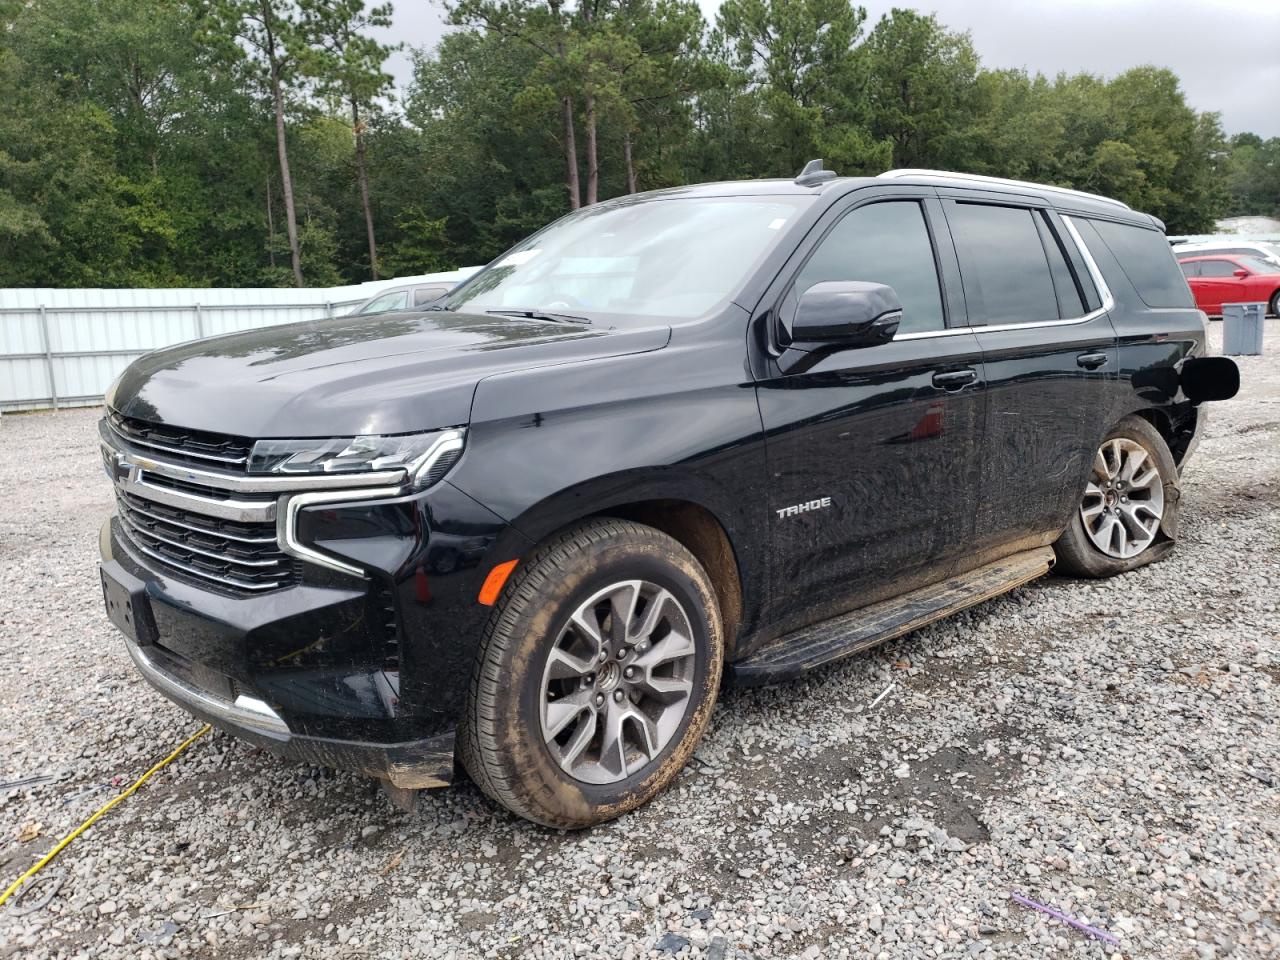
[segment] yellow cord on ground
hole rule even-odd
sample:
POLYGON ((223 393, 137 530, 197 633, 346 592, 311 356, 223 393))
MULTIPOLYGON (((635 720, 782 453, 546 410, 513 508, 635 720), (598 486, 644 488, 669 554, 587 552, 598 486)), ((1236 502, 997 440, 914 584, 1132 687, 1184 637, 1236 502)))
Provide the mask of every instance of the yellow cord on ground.
POLYGON ((211 726, 206 724, 165 758, 153 766, 128 788, 100 808, 91 816, 58 843, 54 848, 8 887, 0 896, 0 905, 10 898, 27 881, 50 862, 61 851, 102 816, 108 812, 117 804, 132 794, 154 774, 170 763, 193 743, 211 730, 211 726))

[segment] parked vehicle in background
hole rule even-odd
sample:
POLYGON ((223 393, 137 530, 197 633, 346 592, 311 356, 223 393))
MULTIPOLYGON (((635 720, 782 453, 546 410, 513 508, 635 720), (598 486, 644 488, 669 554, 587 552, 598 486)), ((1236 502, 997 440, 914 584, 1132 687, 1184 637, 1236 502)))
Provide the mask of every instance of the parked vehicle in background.
POLYGON ((1209 256, 1179 257, 1179 265, 1200 309, 1212 316, 1221 316, 1225 303, 1261 302, 1267 304, 1268 313, 1280 316, 1280 266, 1251 256, 1241 255, 1209 256))
POLYGON ((1238 241, 1223 240, 1219 241, 1187 242, 1174 244, 1173 249, 1175 256, 1180 259, 1203 256, 1248 256, 1265 261, 1280 269, 1280 244, 1257 241, 1238 241))
POLYGON ((99 435, 119 508, 100 536, 105 604, 142 676, 192 713, 270 750, 383 778, 393 795, 450 781, 457 758, 484 792, 519 815, 555 827, 583 827, 630 812, 670 783, 695 750, 725 676, 744 685, 796 677, 1059 569, 1084 577, 1111 577, 1165 556, 1177 540, 1180 471, 1202 430, 1201 402, 1233 395, 1239 375, 1230 359, 1205 356, 1205 329, 1158 221, 1109 198, 1031 184, 916 169, 841 179, 815 161, 798 178, 685 186, 589 205, 527 238, 426 311, 267 328, 151 353, 132 364, 110 391, 99 435))
POLYGON ((426 308, 452 290, 455 284, 439 281, 429 283, 397 287, 384 290, 357 306, 349 315, 353 316, 368 315, 426 308))

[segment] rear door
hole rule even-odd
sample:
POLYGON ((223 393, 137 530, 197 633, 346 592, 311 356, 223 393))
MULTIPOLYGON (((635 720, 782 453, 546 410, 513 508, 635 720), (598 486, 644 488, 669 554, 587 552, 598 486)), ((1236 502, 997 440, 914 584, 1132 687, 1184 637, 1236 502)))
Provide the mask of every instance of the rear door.
POLYGON ((1081 495, 1090 464, 1106 430, 1118 368, 1117 335, 1068 223, 1040 204, 997 196, 983 200, 962 193, 943 201, 956 246, 970 323, 981 349, 987 380, 985 456, 981 497, 977 499, 974 549, 967 559, 972 565, 1052 541, 1081 495))
POLYGON ((860 189, 844 206, 829 213, 783 271, 756 316, 756 327, 777 351, 800 295, 818 281, 861 280, 890 284, 905 308, 899 332, 891 343, 828 354, 807 370, 783 374, 771 362, 759 378, 757 394, 766 435, 775 619, 790 626, 865 604, 946 576, 971 535, 973 517, 970 505, 979 485, 984 382, 980 352, 973 332, 948 326, 960 303, 958 274, 940 207, 931 188, 860 189))

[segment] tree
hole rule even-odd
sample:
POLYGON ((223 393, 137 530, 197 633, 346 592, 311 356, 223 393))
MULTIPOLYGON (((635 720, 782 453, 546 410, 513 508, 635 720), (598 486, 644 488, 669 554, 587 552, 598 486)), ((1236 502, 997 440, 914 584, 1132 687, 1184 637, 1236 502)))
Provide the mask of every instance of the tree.
POLYGON ((209 0, 219 25, 244 43, 256 68, 254 75, 266 88, 273 110, 276 146, 279 165, 293 278, 296 286, 304 286, 293 183, 290 167, 286 126, 285 93, 297 80, 297 54, 302 43, 295 18, 296 12, 287 0, 209 0))
POLYGON ((858 82, 857 44, 867 12, 843 0, 726 0, 717 14, 716 37, 712 40, 738 78, 738 88, 749 102, 746 109, 758 111, 768 146, 765 174, 794 176, 808 160, 819 155, 825 132, 835 124, 852 119, 849 98, 858 82))
POLYGON ((573 95, 580 79, 573 68, 578 59, 572 49, 577 40, 572 31, 572 20, 561 0, 488 0, 458 0, 450 8, 450 22, 459 25, 482 26, 498 35, 530 46, 541 55, 530 81, 518 95, 517 107, 537 109, 545 99, 553 97, 558 101, 562 131, 560 141, 565 163, 565 188, 571 210, 581 207, 581 195, 574 116, 573 95))
POLYGON ((1220 215, 1280 213, 1280 137, 1224 136, 1217 116, 1190 108, 1174 73, 1137 66, 1111 78, 983 69, 966 36, 912 11, 895 10, 869 30, 864 11, 847 0, 727 0, 709 29, 695 0, 450 0, 454 28, 432 49, 413 50, 413 82, 394 111, 382 66, 389 48, 374 39, 390 11, 353 0, 0 0, 0 285, 177 286, 331 283, 484 262, 577 205, 642 190, 710 180, 794 175, 804 162, 820 155, 843 174, 874 174, 891 165, 935 166, 1109 193, 1164 220, 1171 232, 1206 232, 1220 215))
POLYGON ((1280 216, 1280 136, 1265 140, 1254 134, 1245 133, 1232 137, 1224 150, 1218 157, 1229 200, 1229 212, 1234 215, 1280 216))
POLYGON ((975 93, 979 60, 967 35, 948 31, 933 16, 896 8, 880 19, 859 51, 867 124, 872 137, 892 144, 892 165, 902 167, 962 168, 971 147, 967 133, 977 116, 975 93))
POLYGON ((300 0, 301 26, 307 45, 302 55, 303 70, 316 81, 322 93, 341 100, 350 111, 355 151, 355 165, 365 224, 371 277, 376 281, 379 277, 377 248, 367 169, 365 124, 377 101, 388 93, 392 78, 382 68, 393 47, 381 44, 363 32, 373 27, 388 27, 391 22, 392 7, 390 2, 366 11, 363 0, 300 0))

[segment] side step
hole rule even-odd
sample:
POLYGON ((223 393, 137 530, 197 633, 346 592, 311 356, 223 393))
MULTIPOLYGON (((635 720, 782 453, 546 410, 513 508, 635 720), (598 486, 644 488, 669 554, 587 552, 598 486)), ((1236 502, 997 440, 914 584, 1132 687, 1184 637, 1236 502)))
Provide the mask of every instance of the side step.
POLYGON ((751 686, 798 677, 814 669, 902 635, 965 608, 1007 592, 1048 572, 1056 559, 1051 548, 1041 547, 1014 555, 904 595, 865 607, 780 637, 747 658, 730 666, 732 680, 738 685, 751 686))

